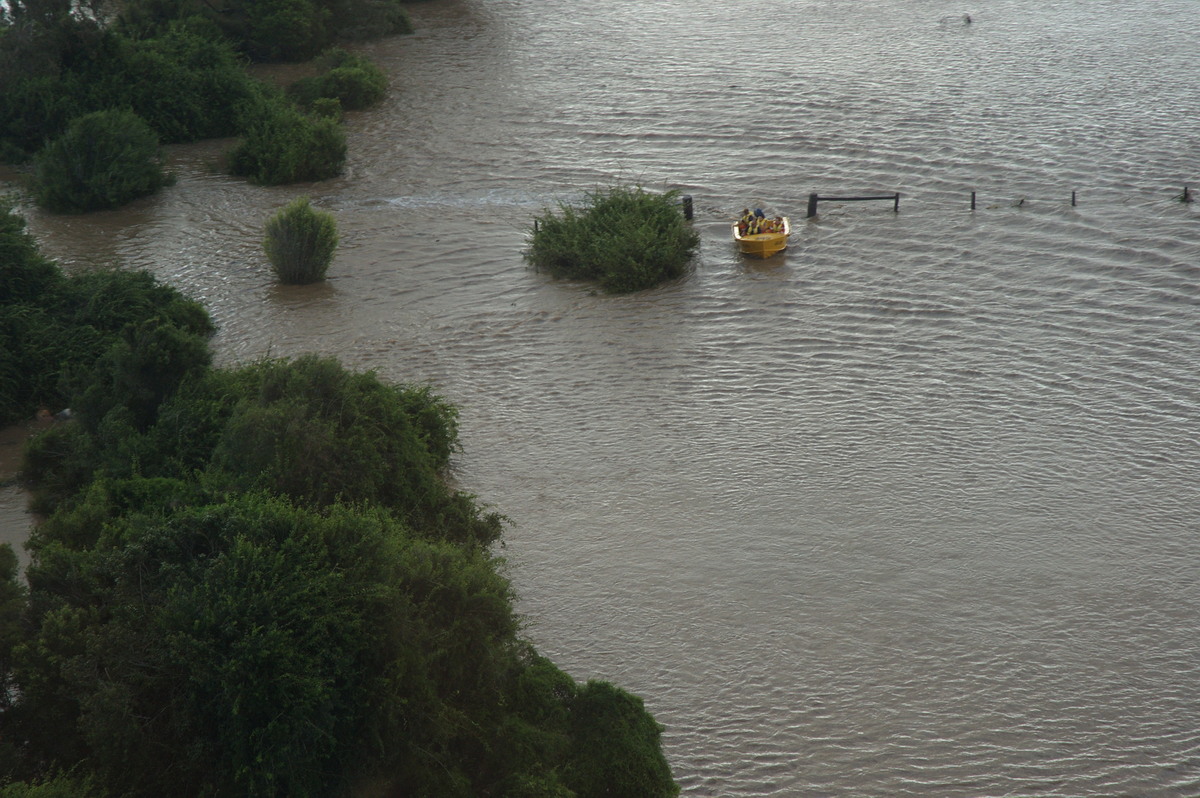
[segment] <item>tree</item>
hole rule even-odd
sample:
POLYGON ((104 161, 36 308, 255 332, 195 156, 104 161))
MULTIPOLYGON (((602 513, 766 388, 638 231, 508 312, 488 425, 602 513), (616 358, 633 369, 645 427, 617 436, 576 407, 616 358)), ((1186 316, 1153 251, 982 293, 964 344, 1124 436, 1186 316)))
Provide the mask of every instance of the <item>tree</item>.
POLYGON ((69 406, 69 387, 61 380, 64 374, 85 372, 115 341, 127 324, 143 323, 153 317, 192 336, 207 337, 215 328, 202 306, 181 296, 175 289, 157 282, 149 273, 101 269, 65 276, 57 265, 41 256, 35 241, 25 232, 23 219, 8 206, 0 205, 0 301, 0 397, 0 423, 13 423, 30 417, 40 405, 58 410, 69 406))
POLYGON ((592 680, 570 702, 572 743, 567 782, 579 798, 671 798, 679 792, 660 748, 661 727, 645 710, 641 699, 606 682, 592 680))
POLYGON ((38 204, 52 211, 68 213, 115 208, 139 197, 153 193, 170 182, 159 152, 157 136, 143 120, 131 111, 107 110, 87 114, 72 121, 65 134, 51 142, 35 159, 34 192, 38 204))

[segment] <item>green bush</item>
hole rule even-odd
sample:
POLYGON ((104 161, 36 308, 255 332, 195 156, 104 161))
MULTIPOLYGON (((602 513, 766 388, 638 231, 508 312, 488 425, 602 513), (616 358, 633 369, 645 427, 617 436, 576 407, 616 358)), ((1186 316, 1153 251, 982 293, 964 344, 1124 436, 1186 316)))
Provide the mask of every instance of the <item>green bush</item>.
POLYGON ((306 196, 291 202, 267 222, 264 248, 279 280, 287 284, 306 284, 323 280, 338 243, 337 223, 332 214, 312 209, 306 196))
POLYGON ((567 782, 578 798, 673 798, 679 792, 660 747, 661 726, 645 710, 641 699, 607 682, 593 680, 588 682, 570 702, 573 749, 567 771, 567 782))
POLYGON ((243 111, 245 136, 229 154, 230 168, 233 174, 247 177, 258 184, 274 185, 327 179, 338 175, 344 166, 347 148, 344 131, 333 118, 307 116, 281 96, 263 94, 243 111))
POLYGON ((23 637, 23 632, 21 623, 25 602, 26 590, 15 552, 9 543, 0 544, 0 714, 6 711, 10 708, 14 695, 12 691, 11 672, 13 650, 23 637))
POLYGON ((88 114, 72 121, 65 134, 51 142, 35 159, 34 194, 39 205, 54 212, 84 212, 118 207, 136 198, 153 193, 170 182, 159 152, 158 138, 146 122, 131 111, 109 110, 88 114))
POLYGON ((412 33, 414 29, 408 16, 402 7, 400 0, 332 0, 331 7, 338 26, 336 34, 338 38, 349 40, 360 40, 376 38, 381 36, 412 33))
POLYGON ((105 798, 109 794, 94 783, 96 782, 91 777, 77 778, 67 775, 58 775, 45 780, 33 783, 17 782, 0 788, 0 798, 105 798))
MULTIPOLYGON (((110 28, 61 54, 61 62, 41 71, 22 69, 0 78, 0 92, 6 99, 0 106, 0 157, 15 162, 65 132, 71 119, 97 111, 113 109, 133 110, 155 131, 161 142, 180 142, 235 135, 238 131, 235 109, 253 94, 255 84, 227 41, 196 31, 203 26, 177 22, 169 25, 152 38, 131 38, 110 28)), ((6 51, 4 38, 0 38, 0 64, 18 54, 6 51)))
POLYGON ((228 43, 195 33, 182 24, 174 24, 160 37, 143 40, 123 40, 118 57, 107 69, 110 88, 106 97, 98 98, 104 107, 129 107, 145 120, 164 142, 183 142, 231 136, 238 132, 235 108, 254 94, 253 82, 228 43))
POLYGON ((63 375, 85 371, 112 346, 126 325, 142 323, 152 318, 195 336, 208 336, 214 328, 207 314, 197 303, 183 298, 174 288, 160 284, 149 273, 102 269, 65 276, 57 266, 41 256, 35 242, 24 229, 24 220, 0 201, 0 315, 0 411, 0 425, 30 418, 39 405, 57 410, 68 406, 69 390, 63 381, 63 375))
POLYGON ((412 32, 411 23, 398 0, 230 0, 217 4, 193 0, 126 0, 121 4, 120 27, 138 37, 158 36, 175 20, 201 21, 216 31, 241 53, 256 61, 301 61, 312 57, 338 39, 359 40, 412 32))
POLYGON ((563 204, 559 216, 549 212, 536 219, 530 247, 525 256, 534 267, 565 277, 598 281, 604 290, 615 293, 638 291, 681 276, 699 244, 699 236, 684 220, 678 206, 678 191, 654 195, 639 188, 616 187, 588 194, 588 204, 582 209, 563 204))
POLYGON ((325 51, 318 60, 319 74, 299 80, 287 89, 289 96, 302 107, 312 108, 315 102, 323 98, 337 99, 344 110, 359 110, 373 105, 384 97, 386 90, 386 78, 376 66, 366 59, 338 48, 325 51))

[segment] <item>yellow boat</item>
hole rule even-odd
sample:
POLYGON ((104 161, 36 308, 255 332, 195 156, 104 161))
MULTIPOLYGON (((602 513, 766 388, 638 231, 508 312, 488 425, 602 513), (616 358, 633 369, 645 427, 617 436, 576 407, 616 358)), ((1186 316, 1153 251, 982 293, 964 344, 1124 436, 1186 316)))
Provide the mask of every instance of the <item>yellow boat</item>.
POLYGON ((734 240, 742 254, 761 258, 767 258, 785 249, 790 231, 790 222, 788 217, 782 217, 783 223, 783 232, 776 232, 740 235, 738 222, 733 223, 732 230, 734 240))

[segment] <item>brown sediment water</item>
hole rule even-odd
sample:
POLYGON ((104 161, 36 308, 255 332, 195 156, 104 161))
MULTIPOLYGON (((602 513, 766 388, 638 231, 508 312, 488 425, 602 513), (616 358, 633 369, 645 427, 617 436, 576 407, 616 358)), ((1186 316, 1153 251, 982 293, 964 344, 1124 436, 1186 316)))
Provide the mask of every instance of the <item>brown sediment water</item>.
POLYGON ((381 107, 347 116, 350 158, 344 177, 317 184, 262 189, 211 170, 229 141, 171 148, 178 184, 122 210, 70 218, 27 212, 44 250, 72 269, 110 262, 147 269, 207 304, 221 328, 214 342, 221 363, 317 351, 397 381, 431 384, 463 412, 456 481, 511 519, 505 552, 532 640, 576 678, 606 678, 641 695, 663 725, 667 753, 686 796, 1193 796, 1200 793, 1200 536, 1200 307, 1200 213, 1175 199, 1185 184, 1200 185, 1200 87, 1193 64, 1200 8, 1194 1, 994 0, 973 9, 940 1, 782 2, 756 8, 706 0, 582 4, 551 0, 438 0, 409 6, 419 33, 360 47, 389 74, 391 91, 381 107), (520 259, 534 214, 619 180, 691 194, 702 249, 685 279, 619 298, 530 271, 520 259), (283 288, 274 283, 260 245, 265 219, 300 194, 336 214, 343 239, 325 285, 283 288), (738 257, 727 224, 746 205, 793 217, 789 250, 762 263, 738 257), (821 204, 817 218, 802 219, 808 195, 899 193, 902 203, 821 204))

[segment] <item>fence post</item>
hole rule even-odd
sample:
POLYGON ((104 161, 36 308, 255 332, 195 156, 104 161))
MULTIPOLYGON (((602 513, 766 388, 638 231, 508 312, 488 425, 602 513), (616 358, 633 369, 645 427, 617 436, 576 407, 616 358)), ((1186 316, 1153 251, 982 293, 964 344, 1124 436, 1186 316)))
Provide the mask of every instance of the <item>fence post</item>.
POLYGON ((1071 194, 1071 203, 1072 207, 1076 207, 1076 191, 1073 190, 1071 194))
POLYGON ((897 192, 894 199, 894 212, 898 213, 899 208, 900 194, 901 193, 897 192))
POLYGON ((806 219, 814 217, 817 213, 818 197, 818 193, 810 193, 808 200, 807 213, 806 219))

